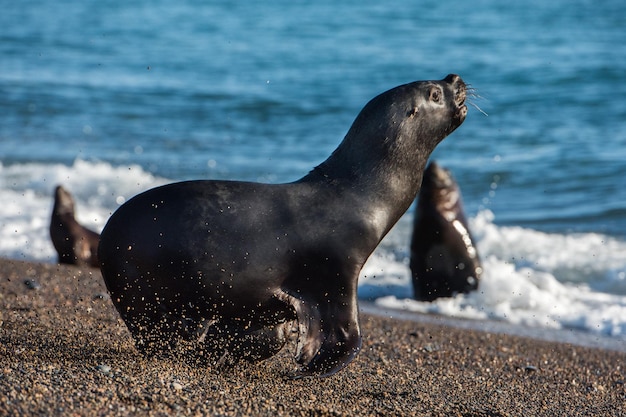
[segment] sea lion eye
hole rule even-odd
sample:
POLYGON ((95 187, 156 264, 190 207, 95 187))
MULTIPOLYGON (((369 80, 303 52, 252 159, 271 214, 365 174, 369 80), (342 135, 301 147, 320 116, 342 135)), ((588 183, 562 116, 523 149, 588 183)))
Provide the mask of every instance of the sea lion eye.
POLYGON ((430 92, 430 100, 436 103, 438 103, 439 102, 441 97, 441 93, 440 89, 436 88, 432 88, 430 92))

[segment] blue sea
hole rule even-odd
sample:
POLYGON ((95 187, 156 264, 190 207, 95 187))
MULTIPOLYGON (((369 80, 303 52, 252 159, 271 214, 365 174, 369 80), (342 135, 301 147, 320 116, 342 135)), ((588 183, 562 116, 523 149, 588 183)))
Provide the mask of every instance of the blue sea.
POLYGON ((30 0, 0 4, 0 257, 55 262, 56 256, 47 233, 54 186, 61 183, 76 197, 79 220, 98 232, 118 206, 140 191, 172 181, 202 178, 281 182, 296 180, 322 161, 336 148, 365 102, 384 90, 415 80, 444 78, 449 72, 461 75, 476 91, 466 122, 440 144, 431 157, 451 170, 459 183, 485 272, 478 292, 432 303, 412 302, 408 263, 412 207, 367 262, 359 282, 359 297, 389 311, 414 311, 481 322, 495 321, 539 329, 570 329, 626 342, 626 46, 626 1, 532 0, 524 2, 427 0, 419 2, 385 3, 371 0, 310 2, 278 0, 273 2, 69 0, 58 2, 30 0))

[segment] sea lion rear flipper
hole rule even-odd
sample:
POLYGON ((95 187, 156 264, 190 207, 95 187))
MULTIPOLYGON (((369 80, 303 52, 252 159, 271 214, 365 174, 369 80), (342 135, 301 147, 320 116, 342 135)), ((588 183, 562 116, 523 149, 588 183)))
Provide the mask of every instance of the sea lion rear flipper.
POLYGON ((284 293, 280 297, 292 306, 296 311, 299 333, 296 354, 296 361, 302 365, 302 369, 295 375, 296 378, 313 375, 323 377, 331 375, 348 365, 358 353, 361 347, 361 337, 358 319, 358 310, 356 306, 356 300, 347 303, 321 302, 297 298, 284 293))

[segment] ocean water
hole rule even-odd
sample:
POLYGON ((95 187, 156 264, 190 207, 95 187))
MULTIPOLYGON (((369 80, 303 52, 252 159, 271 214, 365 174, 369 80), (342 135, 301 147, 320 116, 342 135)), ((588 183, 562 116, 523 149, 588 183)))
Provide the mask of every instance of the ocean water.
POLYGON ((0 27, 0 257, 55 262, 55 254, 47 232, 54 186, 62 183, 76 197, 79 221, 99 232, 112 211, 134 194, 160 184, 186 179, 203 178, 282 182, 296 180, 325 159, 340 142, 358 112, 370 98, 396 85, 420 79, 440 79, 451 73, 459 74, 478 92, 465 123, 438 146, 432 157, 452 171, 460 185, 485 272, 478 292, 432 303, 412 302, 408 263, 412 208, 400 221, 369 260, 359 281, 359 297, 383 307, 479 320, 491 319, 533 327, 577 329, 626 341, 626 127, 626 30, 626 4, 622 0, 503 3, 493 0, 471 2, 430 0, 396 5, 367 0, 340 2, 279 1, 262 3, 138 0, 133 2, 68 0, 61 4, 39 0, 1 3, 0 27))

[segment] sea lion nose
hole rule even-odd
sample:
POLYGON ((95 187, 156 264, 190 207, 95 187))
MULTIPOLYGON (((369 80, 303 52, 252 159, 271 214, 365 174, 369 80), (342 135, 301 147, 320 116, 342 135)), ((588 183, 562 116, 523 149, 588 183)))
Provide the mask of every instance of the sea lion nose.
POLYGON ((448 83, 454 91, 454 102, 459 106, 465 102, 467 89, 465 82, 461 78, 461 77, 455 74, 450 74, 445 77, 443 81, 448 83))
POLYGON ((448 74, 443 80, 451 84, 463 83, 463 81, 460 76, 459 76, 455 74, 448 74))

